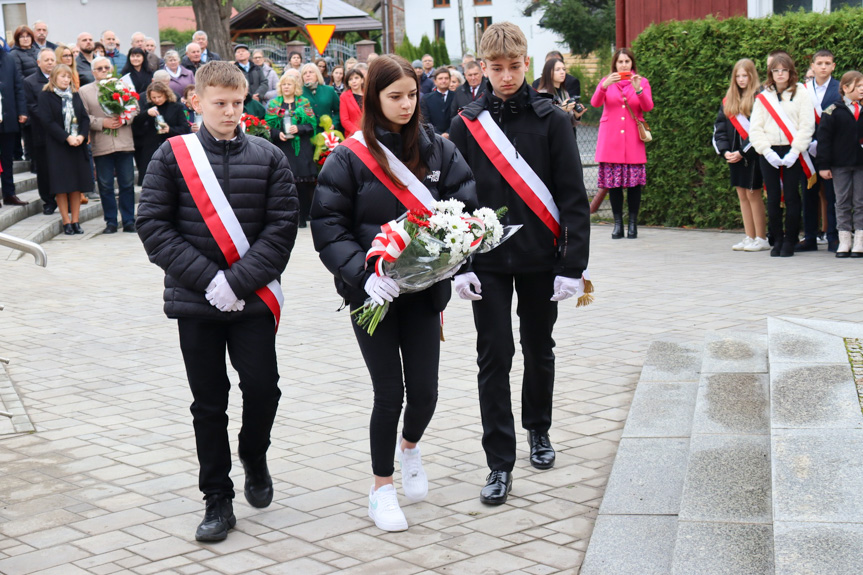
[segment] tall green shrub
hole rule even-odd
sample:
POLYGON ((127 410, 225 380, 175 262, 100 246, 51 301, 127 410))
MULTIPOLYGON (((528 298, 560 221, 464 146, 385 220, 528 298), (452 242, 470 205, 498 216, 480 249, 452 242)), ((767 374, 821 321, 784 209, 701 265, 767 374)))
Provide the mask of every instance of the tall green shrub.
POLYGON ((759 19, 737 17, 719 21, 712 17, 695 21, 672 21, 650 26, 633 43, 639 72, 650 81, 656 109, 646 114, 655 139, 647 145, 648 184, 643 203, 643 219, 646 223, 671 226, 738 228, 742 226, 736 193, 730 187, 727 163, 717 155, 711 144, 713 125, 722 98, 729 84, 732 67, 738 59, 746 57, 755 61, 762 83, 766 78, 766 55, 773 50, 784 49, 793 56, 800 77, 804 77, 814 51, 826 48, 836 55, 836 78, 847 70, 863 68, 863 8, 841 10, 828 14, 799 12, 759 19))

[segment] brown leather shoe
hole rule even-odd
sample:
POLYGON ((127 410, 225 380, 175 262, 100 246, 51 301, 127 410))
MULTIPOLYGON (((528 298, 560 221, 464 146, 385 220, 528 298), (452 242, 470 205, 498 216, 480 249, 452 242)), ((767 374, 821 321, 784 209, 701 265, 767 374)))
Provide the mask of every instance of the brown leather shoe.
POLYGON ((13 195, 4 198, 7 205, 25 206, 29 204, 17 197, 17 195, 13 195))

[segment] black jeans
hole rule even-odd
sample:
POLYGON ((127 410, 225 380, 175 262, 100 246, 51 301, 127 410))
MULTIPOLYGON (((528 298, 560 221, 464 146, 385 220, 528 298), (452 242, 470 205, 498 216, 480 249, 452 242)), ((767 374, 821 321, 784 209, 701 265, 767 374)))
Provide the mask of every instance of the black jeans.
POLYGON ((21 134, 17 132, 0 132, 0 165, 3 171, 0 175, 0 186, 2 186, 2 194, 5 199, 15 195, 15 186, 13 176, 14 155, 16 146, 16 142, 20 142, 21 134))
MULTIPOLYGON (((374 476, 389 477, 393 475, 398 424, 404 398, 406 397, 402 435, 408 442, 419 442, 434 413, 438 394, 438 376, 440 349, 440 315, 434 308, 428 291, 401 295, 391 303, 388 312, 371 337, 350 318, 360 349, 371 377, 374 391, 374 401, 370 423, 370 449, 374 476)), ((351 311, 357 309, 360 305, 352 304, 351 311)))
MULTIPOLYGON (((780 186, 780 169, 775 168, 762 156, 759 161, 767 193, 768 229, 775 241, 780 241, 797 243, 800 228, 801 212, 800 183, 804 176, 799 158, 791 168, 781 167, 782 181, 780 186), (781 202, 784 195, 785 216, 784 235, 781 202)), ((790 150, 790 146, 773 146, 772 150, 782 159, 790 150)))
POLYGON ((191 405, 199 464, 199 487, 206 498, 213 495, 234 496, 233 484, 229 476, 232 463, 228 434, 228 398, 230 386, 225 360, 226 347, 232 364, 238 373, 243 400, 242 425, 239 435, 238 457, 253 464, 265 457, 270 443, 270 435, 281 393, 278 387, 279 378, 275 350, 274 321, 272 317, 263 316, 240 321, 213 321, 190 318, 179 318, 178 324, 181 348, 194 401, 191 405))
POLYGON ((835 194, 833 180, 825 180, 819 174, 817 185, 807 189, 807 183, 802 177, 803 201, 803 211, 804 239, 814 241, 821 231, 819 223, 821 213, 820 190, 823 190, 827 205, 827 230, 825 236, 828 241, 838 241, 837 223, 835 209, 835 194))
POLYGON ((523 274, 499 274, 479 271, 475 273, 482 284, 482 300, 473 301, 473 309, 476 329, 479 373, 478 384, 483 430, 483 447, 486 453, 487 463, 491 470, 512 471, 516 456, 516 437, 511 403, 510 374, 515 348, 512 336, 511 307, 514 287, 518 295, 517 314, 519 318, 520 343, 524 360, 524 373, 522 385, 522 427, 545 434, 552 424, 552 405, 554 382, 554 360, 552 331, 557 318, 557 302, 552 302, 554 274, 550 272, 523 274))

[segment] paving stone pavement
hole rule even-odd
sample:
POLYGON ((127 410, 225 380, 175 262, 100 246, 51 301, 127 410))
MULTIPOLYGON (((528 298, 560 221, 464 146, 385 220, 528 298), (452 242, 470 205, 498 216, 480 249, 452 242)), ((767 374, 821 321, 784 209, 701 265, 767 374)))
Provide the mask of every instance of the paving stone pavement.
MULTIPOLYGON (((239 522, 225 543, 197 544, 192 535, 202 513, 187 388, 175 324, 161 313, 162 271, 149 263, 136 235, 58 237, 46 244, 48 268, 36 268, 29 257, 0 263, 0 356, 10 359, 8 367, 0 363, 0 387, 13 386, 36 433, 23 434, 4 423, 0 440, 0 571, 3 575, 153 573, 290 574, 576 574, 582 562, 648 345, 655 339, 698 345, 710 329, 765 334, 767 315, 844 321, 862 316, 863 260, 837 260, 825 251, 784 258, 729 250, 738 234, 642 228, 638 240, 611 241, 609 226, 595 225, 590 269, 598 291, 596 304, 584 309, 562 303, 556 330, 557 380, 552 440, 558 451, 556 468, 536 472, 528 465, 526 439, 521 439, 511 501, 495 509, 478 503, 478 494, 487 472, 480 444, 473 323, 468 302, 453 300, 446 313, 438 409, 422 445, 431 487, 426 501, 402 506, 411 526, 406 533, 386 534, 377 529, 365 514, 371 475, 366 431, 373 393, 345 312, 341 311, 330 277, 313 251, 309 230, 301 230, 285 277, 286 303, 278 343, 282 396, 269 457, 277 495, 268 510, 252 509, 239 494, 234 506, 239 522)), ((235 442, 240 408, 237 390, 232 396, 230 429, 235 442)), ((231 477, 242 489, 242 470, 237 464, 231 477)), ((516 383, 512 401, 517 410, 521 399, 516 383)), ((521 368, 515 368, 512 381, 520 383, 521 368)))

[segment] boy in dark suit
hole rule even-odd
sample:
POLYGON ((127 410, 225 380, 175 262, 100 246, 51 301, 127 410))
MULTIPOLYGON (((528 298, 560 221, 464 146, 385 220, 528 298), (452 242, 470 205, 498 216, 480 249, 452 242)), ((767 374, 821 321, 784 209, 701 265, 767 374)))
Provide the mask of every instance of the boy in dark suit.
POLYGON ((455 93, 449 91, 451 76, 449 68, 441 67, 436 70, 434 76, 435 90, 421 97, 421 112, 423 120, 432 125, 436 133, 447 138, 453 113, 453 105, 455 98, 455 93))

